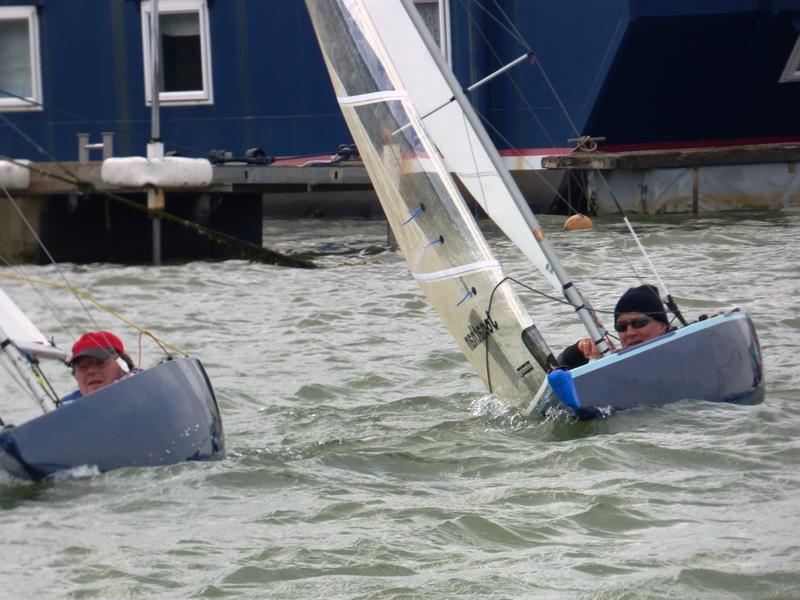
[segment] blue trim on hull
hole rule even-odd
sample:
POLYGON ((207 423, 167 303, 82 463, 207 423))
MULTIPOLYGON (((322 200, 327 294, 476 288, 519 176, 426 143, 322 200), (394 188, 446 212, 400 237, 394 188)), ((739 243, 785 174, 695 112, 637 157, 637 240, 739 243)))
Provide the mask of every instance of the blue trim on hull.
POLYGON ((84 465, 96 466, 101 472, 128 466, 152 466, 173 464, 187 460, 204 460, 221 458, 224 451, 224 434, 217 402, 206 373, 197 359, 177 359, 160 364, 19 426, 5 429, 0 434, 0 467, 15 476, 28 479, 39 480, 60 471, 84 465))
MULTIPOLYGON (((752 322, 746 313, 736 311, 695 323, 649 342, 589 363, 571 371, 582 407, 617 410, 646 405, 656 406, 688 399, 755 404, 762 402, 764 398, 763 364, 758 339, 752 322)), ((550 393, 545 395, 535 408, 542 414, 556 402, 550 393)))

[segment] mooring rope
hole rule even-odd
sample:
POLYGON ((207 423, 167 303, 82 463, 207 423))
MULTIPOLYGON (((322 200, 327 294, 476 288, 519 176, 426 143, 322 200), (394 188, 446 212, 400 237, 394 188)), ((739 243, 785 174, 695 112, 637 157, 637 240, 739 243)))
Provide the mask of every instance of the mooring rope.
MULTIPOLYGON (((154 210, 117 194, 103 190, 98 190, 94 184, 81 178, 13 123, 0 112, 0 118, 9 127, 31 144, 40 153, 49 159, 63 171, 63 175, 43 170, 31 164, 27 164, 6 156, 0 155, 0 160, 4 160, 37 174, 64 182, 74 186, 78 192, 85 196, 99 195, 115 201, 128 207, 145 212, 150 216, 159 218, 193 230, 197 233, 216 243, 239 249, 237 257, 267 264, 299 268, 316 268, 315 264, 306 258, 289 256, 211 228, 167 212, 163 210, 154 210)), ((45 250, 37 236, 40 246, 45 250)))

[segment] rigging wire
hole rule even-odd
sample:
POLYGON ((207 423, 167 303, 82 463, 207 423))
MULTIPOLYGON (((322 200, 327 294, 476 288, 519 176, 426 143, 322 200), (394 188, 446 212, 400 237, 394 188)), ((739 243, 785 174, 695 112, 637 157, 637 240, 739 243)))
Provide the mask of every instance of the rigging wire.
MULTIPOLYGON (((469 143, 469 153, 472 158, 473 166, 473 170, 478 176, 478 183, 480 187, 481 198, 483 198, 484 206, 484 210, 488 209, 489 199, 484 188, 483 179, 478 168, 476 153, 473 148, 472 136, 468 134, 470 130, 466 118, 462 111, 461 116, 464 129, 467 134, 466 136, 469 143)), ((480 199, 476 199, 480 205, 480 199)))
MULTIPOLYGON (((167 357, 171 358, 170 353, 165 349, 165 344, 150 332, 138 326, 107 307, 102 305, 88 294, 81 292, 68 281, 63 271, 56 262, 18 205, 5 186, 0 186, 8 199, 31 234, 48 257, 56 272, 65 284, 58 286, 72 293, 95 330, 101 329, 81 297, 86 295, 93 304, 122 321, 139 332, 140 336, 145 334, 152 338, 161 348, 167 357)), ((54 303, 48 298, 34 282, 33 278, 27 275, 21 266, 17 267, 11 264, 9 260, 3 257, 3 261, 22 274, 20 278, 30 284, 49 309, 69 338, 73 339, 77 337, 63 319, 63 313, 56 308, 54 303)), ((57 407, 61 402, 52 385, 37 363, 29 361, 31 368, 37 381, 57 407)), ((187 352, 174 348, 187 357, 187 352)), ((45 282, 39 281, 40 285, 49 285, 45 282)), ((139 356, 141 361, 141 342, 139 346, 140 351, 139 356)))
MULTIPOLYGON (((547 138, 552 146, 556 145, 550 134, 528 101, 526 96, 522 92, 514 78, 509 73, 509 79, 526 108, 536 122, 542 132, 547 138)), ((472 14, 464 4, 465 0, 461 0, 462 5, 468 18, 474 29, 482 39, 487 49, 491 52, 497 63, 503 65, 505 61, 501 58, 490 42, 488 37, 475 20, 472 14)), ((509 32, 524 49, 526 53, 532 55, 538 63, 538 59, 528 44, 523 39, 512 32, 509 32)), ((477 5, 492 18, 496 20, 496 16, 486 11, 485 6, 477 5)), ((508 27, 500 26, 508 31, 508 27)))
MULTIPOLYGON (((32 374, 33 378, 38 385, 50 401, 58 408, 61 404, 59 397, 51 383, 40 367, 38 359, 19 349, 14 343, 9 341, 8 345, 14 347, 15 350, 26 363, 32 374)), ((42 398, 35 393, 30 381, 20 377, 20 372, 10 370, 13 365, 13 359, 4 352, 0 356, 0 363, 13 382, 31 397, 45 412, 47 411, 42 398)))
MULTIPOLYGON (((526 41, 512 21, 501 8, 497 5, 496 0, 494 3, 497 7, 499 13, 503 15, 504 20, 499 19, 481 3, 474 0, 467 1, 483 11, 487 17, 494 21, 500 28, 504 30, 522 46, 528 46, 526 41)), ((465 4, 465 0, 461 0, 462 7, 468 15, 470 21, 474 23, 471 12, 465 4)))
MULTIPOLYGON (((580 212, 560 191, 553 186, 549 179, 540 173, 540 169, 536 168, 524 154, 516 153, 517 157, 521 159, 528 168, 551 192, 557 198, 574 213, 580 212)), ((509 73, 508 79, 528 113, 533 117, 542 133, 546 136, 551 146, 556 147, 554 140, 523 92, 514 77, 509 73)), ((482 38, 486 47, 499 64, 503 64, 503 60, 493 47, 484 31, 478 25, 471 13, 464 4, 465 0, 461 0, 462 6, 475 30, 482 38)), ((516 150, 515 145, 492 123, 483 115, 476 112, 484 124, 488 128, 511 150, 516 150)), ((533 59, 538 64, 538 58, 512 23, 511 25, 517 33, 509 32, 533 59)), ((498 19, 483 6, 477 5, 494 20, 498 19)), ((506 16, 502 9, 498 7, 500 13, 506 16)), ((509 31, 508 26, 503 28, 509 31)))
POLYGON ((61 406, 61 401, 53 386, 40 366, 38 360, 29 360, 30 367, 34 375, 35 380, 48 396, 49 398, 57 408, 61 406))
MULTIPOLYGON (((4 89, 0 89, 0 95, 13 97, 27 102, 32 105, 57 113, 63 114, 99 127, 105 127, 110 128, 120 133, 128 134, 146 140, 150 138, 149 134, 144 134, 132 129, 128 129, 114 124, 118 121, 110 121, 112 122, 98 120, 86 115, 78 113, 50 104, 34 101, 29 98, 26 98, 4 89)), ((176 147, 204 154, 206 153, 193 148, 176 144, 171 144, 176 147)))
MULTIPOLYGON (((39 246, 46 255, 58 275, 63 281, 68 288, 73 289, 68 281, 63 271, 56 262, 52 255, 46 247, 36 231, 32 226, 18 205, 5 186, 0 186, 8 199, 18 214, 20 218, 27 228, 29 232, 34 238, 39 246)), ((91 322, 92 322, 96 329, 100 329, 99 328, 83 302, 79 296, 75 293, 75 297, 91 322)))
POLYGON ((66 324, 66 319, 65 315, 39 287, 32 283, 31 278, 26 271, 21 265, 13 263, 10 258, 12 254, 5 245, 0 244, 0 260, 7 266, 13 270, 18 272, 21 280, 29 282, 33 290, 55 318, 61 327, 70 337, 74 337, 70 329, 66 324))
MULTIPOLYGON (((150 332, 132 322, 113 310, 101 304, 87 293, 81 291, 69 282, 63 270, 59 266, 13 197, 5 186, 0 185, 0 187, 24 224, 39 246, 46 255, 56 272, 64 283, 58 286, 71 292, 92 324, 95 330, 99 331, 100 327, 84 302, 82 296, 95 305, 138 331, 140 335, 145 334, 152 338, 161 348, 169 358, 170 354, 165 348, 169 347, 184 355, 189 356, 186 352, 161 340, 150 332)), ((23 273, 21 279, 31 284, 44 301, 68 336, 74 338, 75 336, 56 310, 54 305, 36 286, 33 279, 26 274, 22 268, 19 267, 15 269, 23 273)), ((33 371, 43 378, 52 392, 52 387, 38 368, 33 371)), ((56 287, 51 284, 40 280, 38 284, 56 287)), ((10 260, 3 258, 4 262, 10 264, 10 260)))
MULTIPOLYGON (((556 89, 537 57, 536 62, 540 72, 562 111, 567 121, 578 136, 577 127, 568 112, 565 105, 558 94, 556 89)), ((510 29, 512 29, 517 40, 526 45, 527 45, 523 35, 514 23, 498 4, 497 0, 493 0, 493 3, 497 9, 503 16, 508 24, 510 29)))
MULTIPOLYGON (((567 300, 552 295, 532 287, 513 277, 509 276, 504 276, 493 288, 490 294, 487 306, 486 313, 487 318, 491 318, 491 309, 494 297, 496 292, 502 284, 508 281, 513 283, 532 293, 543 297, 555 303, 567 306, 574 309, 574 306, 567 300)), ((493 393, 491 381, 491 377, 489 355, 490 357, 489 346, 491 336, 487 336, 484 343, 486 348, 485 357, 485 368, 487 375, 487 383, 489 388, 489 392, 493 393)), ((603 310, 599 310, 592 307, 592 312, 613 315, 615 311, 603 310)), ((606 331, 606 337, 619 341, 619 337, 606 331)))
MULTIPOLYGON (((68 168, 59 161, 56 160, 54 156, 18 127, 11 122, 10 119, 0 112, 0 117, 5 123, 9 127, 29 143, 41 154, 53 162, 67 175, 72 175, 68 168)), ((6 160, 16 165, 30 170, 36 172, 31 166, 11 158, 0 155, 0 160, 6 160)))
POLYGON ((4 156, 0 155, 0 160, 6 160, 40 175, 74 185, 80 193, 86 196, 98 195, 147 214, 192 230, 198 234, 220 245, 226 245, 236 250, 240 258, 246 259, 273 265, 300 268, 316 268, 316 264, 309 259, 302 255, 291 255, 283 254, 265 247, 245 241, 228 234, 161 210, 154 210, 122 196, 103 190, 99 190, 90 182, 70 172, 62 166, 68 175, 60 175, 34 167, 4 156))
POLYGON ((8 359, 4 354, 0 356, 0 364, 15 384, 22 389, 25 390, 27 389, 25 382, 21 379, 18 373, 11 368, 8 363, 8 359))
MULTIPOLYGON (((516 154, 528 167, 552 193, 564 202, 575 213, 579 212, 570 202, 567 198, 562 195, 552 184, 548 179, 539 173, 540 169, 535 169, 532 164, 525 155, 518 153, 516 154)), ((477 113, 483 124, 487 127, 505 144, 513 151, 517 150, 508 138, 482 114, 477 113)))
MULTIPOLYGON (((667 305, 684 325, 686 324, 667 287, 655 266, 603 173, 597 170, 597 175, 604 184, 609 193, 629 232, 634 239, 638 249, 663 290, 668 300, 667 305)), ((526 49, 530 50, 530 46, 526 42, 524 37, 514 23, 498 4, 497 0, 493 0, 496 9, 503 17, 503 22, 484 6, 479 3, 474 3, 512 37, 526 49)), ((537 57, 535 61, 546 84, 576 136, 580 133, 543 66, 542 62, 537 57)), ((500 60, 497 53, 491 45, 486 36, 475 21, 470 10, 464 4, 465 0, 461 0, 462 6, 465 10, 471 23, 483 38, 485 43, 497 60, 500 60)), ((528 109, 541 127, 541 123, 514 79, 510 77, 515 89, 525 103, 528 109)), ((634 273, 641 282, 643 281, 635 269, 634 273)), ((493 125, 489 124, 495 133, 499 133, 493 125)), ((504 142, 508 144, 508 139, 501 135, 504 142)), ((488 124, 488 119, 481 117, 484 122, 488 124)), ((570 203, 566 202, 571 209, 575 210, 570 203)), ((625 256, 626 262, 630 263, 625 256)), ((513 150, 513 145, 509 145, 513 150)))
MULTIPOLYGON (((117 125, 118 121, 101 121, 88 116, 61 108, 54 105, 34 101, 29 98, 24 97, 0 88, 0 96, 7 96, 28 102, 30 104, 57 113, 61 113, 74 118, 80 121, 84 121, 97 127, 110 129, 121 134, 126 134, 144 141, 150 141, 150 133, 141 133, 135 129, 131 129, 117 125)), ((172 148, 183 150, 204 157, 209 155, 209 151, 206 151, 179 143, 171 141, 164 143, 172 148)), ((309 153, 276 157, 281 160, 293 160, 317 156, 325 153, 309 153)), ((258 115, 254 115, 246 118, 258 118, 258 115)), ((42 150, 43 155, 50 156, 42 150)), ((267 118, 266 114, 262 117, 267 118)))
MULTIPOLYGON (((39 400, 33 392, 26 381, 22 379, 18 372, 13 369, 10 363, 11 359, 4 353, 0 355, 0 365, 16 386, 30 396, 32 400, 38 404, 39 400)), ((2 418, 0 418, 0 428, 5 428, 6 425, 2 418)))
MULTIPOLYGON (((97 308, 124 323, 141 334, 149 336, 160 346, 171 349, 176 352, 188 357, 189 353, 176 346, 175 346, 156 336, 146 329, 129 320, 117 311, 102 303, 95 298, 89 293, 77 287, 72 286, 30 277, 23 277, 0 273, 0 279, 6 279, 31 282, 36 285, 45 287, 66 289, 74 294, 82 297, 97 308)), ((165 350, 165 354, 169 356, 169 352, 165 350)))
POLYGON ((316 268, 315 263, 301 256, 294 257, 276 252, 262 246, 250 243, 225 233, 160 210, 154 210, 111 192, 98 190, 92 183, 83 179, 73 172, 23 131, 17 127, 4 115, 0 111, 0 119, 60 168, 64 173, 63 177, 11 158, 0 155, 0 160, 5 160, 35 173, 74 185, 80 193, 86 196, 99 195, 140 211, 146 212, 149 216, 160 218, 190 229, 216 243, 238 248, 241 257, 270 264, 301 268, 316 268))
MULTIPOLYGON (((621 246, 615 236, 608 232, 608 238, 617 249, 620 255, 639 281, 644 281, 636 268, 630 260, 629 256, 621 246)), ((479 116, 484 124, 492 130, 495 135, 503 142, 513 149, 513 144, 489 121, 479 114, 479 116)), ((545 185, 568 205, 575 213, 579 212, 569 201, 569 200, 558 192, 547 179, 539 175, 540 179, 545 185)), ((523 155, 522 159, 529 166, 531 165, 523 155)), ((538 169, 533 172, 538 174, 538 169)))

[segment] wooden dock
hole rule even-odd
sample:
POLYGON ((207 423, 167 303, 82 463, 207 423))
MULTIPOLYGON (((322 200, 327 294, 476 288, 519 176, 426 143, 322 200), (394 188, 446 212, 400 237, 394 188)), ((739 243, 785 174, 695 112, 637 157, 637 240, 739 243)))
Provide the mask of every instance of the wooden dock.
MULTIPOLYGON (((544 157, 541 162, 545 169, 567 173, 566 182, 575 184, 564 186, 563 195, 567 201, 558 200, 561 204, 590 215, 616 214, 619 209, 645 214, 716 212, 720 211, 777 209, 800 205, 800 182, 797 165, 800 160, 800 142, 636 151, 577 151, 569 154, 544 157)), ((559 212, 555 206, 551 212, 559 212)))
POLYGON ((603 170, 626 169, 637 170, 661 168, 687 168, 709 166, 720 166, 800 162, 800 144, 766 144, 723 147, 657 150, 610 152, 599 151, 589 152, 579 152, 563 155, 548 156, 542 159, 542 164, 545 169, 568 170, 603 170))
MULTIPOLYGON (((265 217, 343 217, 382 218, 382 213, 365 168, 360 161, 341 161, 334 164, 316 163, 312 166, 234 163, 214 165, 212 184, 200 187, 165 188, 166 210, 175 220, 163 223, 163 261, 221 259, 242 256, 233 239, 257 246, 262 246, 262 222, 265 217), (180 226, 181 222, 195 224, 200 227, 180 226), (198 236, 199 227, 209 231, 198 236)), ((80 263, 100 261, 127 263, 145 263, 151 260, 151 220, 146 208, 146 189, 110 186, 101 177, 102 161, 83 161, 61 163, 34 163, 30 165, 30 183, 26 189, 11 191, 26 219, 20 218, 16 208, 7 202, 0 203, 0 240, 14 262, 44 262, 46 257, 36 241, 37 235, 59 261, 80 263), (36 232, 35 237, 25 225, 26 220, 36 232)))
MULTIPOLYGON (((218 193, 293 191, 306 192, 354 189, 358 190, 371 189, 371 182, 361 161, 350 161, 330 165, 298 166, 237 164, 213 165, 213 180, 211 186, 192 188, 181 188, 181 192, 200 193, 218 193)), ((102 160, 89 162, 35 163, 31 165, 30 187, 23 192, 26 196, 76 193, 76 186, 71 182, 78 178, 101 192, 129 193, 142 191, 139 189, 122 189, 106 184, 101 177, 102 160)))
MULTIPOLYGON (((262 240, 262 223, 265 218, 351 217, 383 219, 383 214, 364 165, 358 160, 331 160, 327 156, 310 160, 265 164, 231 161, 214 165, 211 185, 193 188, 165 189, 167 214, 258 247, 270 240, 262 240)), ((81 262, 106 261, 127 263, 151 260, 151 220, 146 208, 146 188, 124 189, 106 184, 101 177, 102 161, 82 161, 62 163, 32 163, 28 188, 10 191, 17 198, 25 217, 52 253, 62 261, 81 262)), ((624 210, 662 211, 666 201, 679 208, 672 212, 696 212, 702 208, 703 190, 698 172, 705 168, 786 163, 791 176, 800 157, 800 144, 761 145, 626 152, 577 152, 543 157, 541 171, 525 170, 512 172, 535 213, 565 212, 560 196, 569 199, 569 209, 603 215, 602 196, 586 185, 592 173, 603 173, 607 176, 654 172, 660 169, 687 169, 695 171, 689 197, 657 202, 645 197, 655 186, 638 185, 636 197, 628 200, 624 210), (543 177, 551 176, 552 184, 542 185, 543 177), (553 197, 560 184, 560 195, 553 197)), ((164 261, 229 258, 238 255, 232 244, 227 245, 174 223, 164 223, 163 250, 164 261)), ((14 261, 43 262, 45 258, 35 239, 10 203, 0 203, 0 240, 14 261)))

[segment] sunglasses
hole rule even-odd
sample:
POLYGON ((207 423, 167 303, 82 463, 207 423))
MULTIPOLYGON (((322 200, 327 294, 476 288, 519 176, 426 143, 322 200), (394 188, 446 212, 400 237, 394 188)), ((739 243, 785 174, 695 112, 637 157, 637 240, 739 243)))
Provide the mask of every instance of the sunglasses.
POLYGON ((92 357, 88 359, 82 356, 83 360, 78 359, 77 362, 72 365, 72 370, 73 374, 77 372, 85 372, 89 370, 93 367, 98 368, 104 368, 112 358, 111 356, 104 359, 100 359, 92 357))
POLYGON ((634 318, 628 321, 619 321, 615 323, 614 328, 617 332, 621 333, 626 331, 629 325, 635 329, 640 329, 644 327, 653 320, 651 317, 644 316, 640 317, 634 318))

